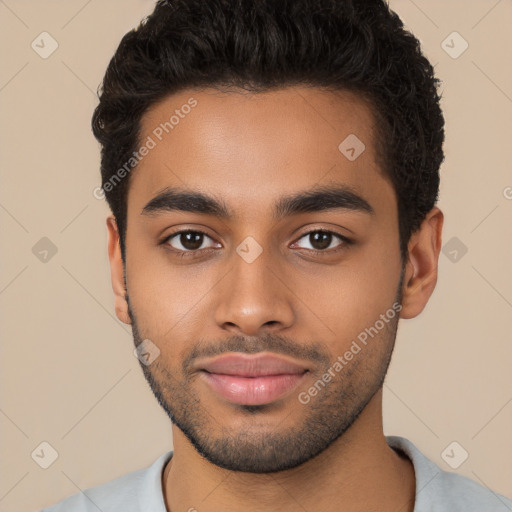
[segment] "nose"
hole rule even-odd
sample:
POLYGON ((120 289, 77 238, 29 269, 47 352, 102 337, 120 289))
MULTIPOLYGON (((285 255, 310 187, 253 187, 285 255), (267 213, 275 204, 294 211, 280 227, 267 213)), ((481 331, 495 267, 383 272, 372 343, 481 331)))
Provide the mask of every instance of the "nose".
POLYGON ((233 265, 223 281, 221 288, 218 292, 215 314, 215 321, 220 328, 237 334, 243 334, 249 336, 255 336, 262 334, 265 330, 278 331, 289 327, 293 324, 295 315, 292 300, 294 296, 284 275, 280 274, 277 262, 272 263, 270 255, 265 250, 253 261, 247 260, 235 253, 233 257, 233 265))

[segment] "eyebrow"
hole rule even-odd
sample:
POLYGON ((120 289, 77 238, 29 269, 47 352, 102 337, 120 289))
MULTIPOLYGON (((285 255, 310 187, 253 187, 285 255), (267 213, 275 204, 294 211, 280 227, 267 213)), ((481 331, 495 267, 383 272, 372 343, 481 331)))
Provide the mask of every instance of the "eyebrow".
MULTIPOLYGON (((347 186, 337 185, 323 186, 280 197, 273 207, 273 218, 277 220, 296 214, 335 210, 339 209, 359 212, 374 215, 374 208, 364 199, 347 186)), ((226 220, 233 220, 236 216, 228 207, 222 199, 193 190, 167 187, 147 203, 141 211, 141 215, 152 217, 175 211, 189 212, 213 216, 226 220)))

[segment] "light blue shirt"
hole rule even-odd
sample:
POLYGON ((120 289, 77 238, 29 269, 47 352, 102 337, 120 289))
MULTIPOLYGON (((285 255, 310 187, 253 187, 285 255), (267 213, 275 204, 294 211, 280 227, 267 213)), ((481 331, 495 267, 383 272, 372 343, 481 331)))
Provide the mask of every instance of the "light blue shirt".
MULTIPOLYGON (((396 436, 387 436, 386 439, 389 446, 406 454, 413 463, 416 480, 416 495, 414 512, 512 512, 512 501, 463 476, 443 470, 419 451, 413 443, 404 438, 396 436)), ((173 452, 171 451, 161 456, 148 468, 135 471, 104 484, 93 487, 69 497, 52 506, 43 509, 39 512, 112 512, 167 512, 164 502, 162 486, 162 473, 173 452)))

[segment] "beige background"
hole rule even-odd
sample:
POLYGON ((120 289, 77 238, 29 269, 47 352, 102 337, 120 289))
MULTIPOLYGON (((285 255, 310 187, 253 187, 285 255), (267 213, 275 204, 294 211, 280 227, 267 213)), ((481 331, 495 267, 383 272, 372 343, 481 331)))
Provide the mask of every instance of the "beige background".
MULTIPOLYGON (((90 131, 90 118, 96 102, 95 90, 122 35, 153 9, 151 1, 133 0, 46 1, 0 0, 0 109, 1 178, 0 217, 2 240, 0 282, 1 332, 0 423, 2 455, 0 459, 0 512, 30 511, 52 503, 68 495, 145 466, 172 447, 170 423, 152 395, 134 356, 129 328, 115 319, 106 246, 106 204, 91 194, 99 182, 99 149, 90 131), (45 440, 58 452, 58 459, 47 469, 40 468, 30 455, 45 440), (60 47, 44 60, 30 46, 42 31, 48 31, 60 47), (58 252, 44 264, 31 250, 42 237, 50 238, 58 252)), ((512 289, 510 218, 512 207, 512 71, 510 66, 512 35, 512 2, 491 0, 391 0, 391 5, 420 40, 444 84, 443 106, 447 123, 446 160, 442 167, 441 207, 446 216, 443 244, 455 237, 469 249, 456 263, 442 253, 438 286, 429 304, 419 319, 401 321, 396 349, 385 388, 385 433, 406 436, 444 469, 451 470, 440 454, 455 440, 470 454, 457 471, 512 498, 512 379, 511 375, 512 289), (440 45, 455 30, 470 44, 457 60, 449 56, 440 45)))

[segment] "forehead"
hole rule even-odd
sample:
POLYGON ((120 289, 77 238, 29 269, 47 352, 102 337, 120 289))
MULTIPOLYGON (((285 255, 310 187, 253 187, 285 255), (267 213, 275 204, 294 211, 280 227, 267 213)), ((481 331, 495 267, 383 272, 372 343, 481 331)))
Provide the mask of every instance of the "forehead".
POLYGON ((337 182, 376 200, 395 199, 392 187, 377 164, 374 140, 374 119, 371 109, 361 98, 350 92, 329 92, 314 88, 290 87, 261 93, 235 92, 222 92, 213 89, 185 90, 167 97, 149 109, 142 118, 139 143, 151 147, 132 172, 128 196, 129 210, 139 210, 163 188, 175 186, 222 196, 234 209, 241 208, 247 214, 261 215, 261 208, 274 197, 296 190, 304 190, 320 184, 337 182))

